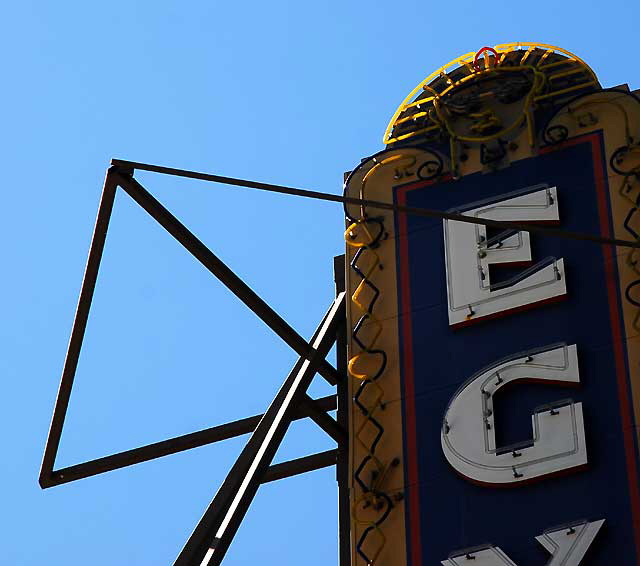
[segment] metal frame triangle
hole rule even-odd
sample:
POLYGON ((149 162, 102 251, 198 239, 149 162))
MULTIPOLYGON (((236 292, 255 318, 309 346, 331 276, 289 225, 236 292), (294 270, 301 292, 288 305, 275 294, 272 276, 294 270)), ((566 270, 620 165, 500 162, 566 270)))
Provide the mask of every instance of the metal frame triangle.
POLYGON ((304 339, 135 179, 131 168, 115 164, 107 172, 77 307, 38 482, 44 489, 251 432, 252 436, 176 561, 175 565, 198 564, 220 564, 229 545, 260 484, 336 464, 339 488, 340 564, 346 566, 350 558, 349 548, 348 453, 347 449, 346 336, 344 278, 344 256, 335 257, 337 297, 309 343, 304 339), (116 193, 119 186, 123 190, 280 337, 300 356, 266 413, 258 415, 56 470, 54 466, 77 368, 116 193), (338 443, 339 448, 272 465, 272 460, 291 422, 309 416, 338 443), (305 392, 317 372, 338 389, 337 394, 313 400, 305 392), (325 359, 336 339, 338 351, 338 371, 325 359), (338 408, 337 421, 326 413, 338 408))

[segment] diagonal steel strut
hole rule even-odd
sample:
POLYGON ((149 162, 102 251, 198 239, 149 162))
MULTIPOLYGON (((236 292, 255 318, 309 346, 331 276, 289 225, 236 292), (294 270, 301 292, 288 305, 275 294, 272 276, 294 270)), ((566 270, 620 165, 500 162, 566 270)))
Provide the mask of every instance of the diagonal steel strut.
MULTIPOLYGON (((309 344, 279 315, 210 250, 135 179, 116 171, 113 176, 118 185, 122 187, 129 195, 135 201, 146 211, 207 269, 214 275, 235 295, 243 302, 294 350, 302 357, 308 354, 309 344)), ((319 366, 319 372, 331 385, 336 385, 341 378, 333 366, 323 359, 319 366)))
MULTIPOLYGON (((243 435, 251 433, 259 423, 263 415, 260 414, 157 442, 74 465, 54 470, 49 477, 42 481, 42 487, 51 487, 138 464, 191 449, 243 435)), ((293 419, 301 419, 311 416, 309 410, 317 411, 317 416, 324 414, 327 420, 336 423, 326 412, 336 409, 336 395, 331 395, 317 399, 309 399, 310 403, 301 403, 293 419)), ((346 435, 343 428, 336 424, 335 428, 340 439, 346 435)))
POLYGON ((310 356, 302 356, 296 363, 218 491, 176 560, 173 566, 216 566, 220 565, 230 544, 260 485, 264 480, 264 476, 294 416, 297 404, 306 392, 321 362, 325 358, 335 341, 339 325, 345 321, 345 292, 340 292, 310 342, 314 353, 310 356))

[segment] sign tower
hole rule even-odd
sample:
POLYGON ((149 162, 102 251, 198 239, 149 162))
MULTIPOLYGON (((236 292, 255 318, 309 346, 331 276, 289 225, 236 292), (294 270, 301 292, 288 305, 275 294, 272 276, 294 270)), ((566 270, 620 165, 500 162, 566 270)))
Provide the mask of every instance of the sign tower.
POLYGON ((531 42, 488 46, 453 60, 422 81, 396 110, 383 137, 386 149, 362 161, 346 178, 344 196, 361 200, 359 204, 346 204, 348 371, 350 375, 350 497, 353 564, 466 566, 616 564, 640 564, 640 499, 637 443, 640 409, 640 250, 602 243, 612 239, 640 239, 640 98, 625 85, 604 89, 586 62, 561 48, 531 42), (394 203, 395 210, 376 208, 375 202, 394 203))

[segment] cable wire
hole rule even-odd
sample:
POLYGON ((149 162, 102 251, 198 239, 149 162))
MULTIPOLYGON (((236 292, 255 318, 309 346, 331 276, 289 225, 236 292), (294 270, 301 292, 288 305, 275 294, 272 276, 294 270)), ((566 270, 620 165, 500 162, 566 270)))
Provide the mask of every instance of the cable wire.
POLYGON ((570 231, 543 225, 516 222, 498 221, 482 218, 477 218, 458 213, 419 207, 410 207, 386 202, 350 197, 328 193, 216 175, 141 163, 113 159, 112 164, 116 167, 131 171, 135 169, 181 177, 190 178, 206 181, 308 198, 385 210, 418 216, 451 220, 505 229, 534 232, 543 236, 564 238, 622 247, 640 248, 640 242, 613 238, 607 238, 594 234, 570 231))

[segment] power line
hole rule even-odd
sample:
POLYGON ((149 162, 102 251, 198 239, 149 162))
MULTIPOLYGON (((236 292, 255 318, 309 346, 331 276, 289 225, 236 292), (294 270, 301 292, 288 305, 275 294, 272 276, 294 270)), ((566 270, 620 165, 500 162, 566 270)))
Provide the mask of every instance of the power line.
POLYGON ((322 192, 211 174, 123 160, 112 159, 111 164, 120 170, 132 173, 136 169, 168 175, 188 178, 224 184, 313 199, 361 206, 404 213, 415 216, 444 219, 510 230, 534 232, 544 236, 586 241, 620 247, 627 247, 640 249, 640 242, 614 238, 603 237, 595 234, 571 231, 538 224, 502 221, 472 217, 463 214, 426 208, 411 207, 373 200, 338 195, 322 192))

